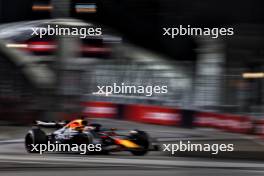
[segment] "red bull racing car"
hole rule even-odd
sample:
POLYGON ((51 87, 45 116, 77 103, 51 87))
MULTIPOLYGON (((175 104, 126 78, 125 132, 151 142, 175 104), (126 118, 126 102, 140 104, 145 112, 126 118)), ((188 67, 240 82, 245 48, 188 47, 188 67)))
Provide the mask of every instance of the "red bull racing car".
MULTIPOLYGON (((46 144, 57 144, 80 145, 84 144, 91 145, 100 146, 100 150, 95 150, 93 153, 107 154, 111 152, 128 151, 137 156, 145 155, 148 151, 153 150, 158 150, 158 146, 149 136, 146 132, 139 130, 127 130, 107 129, 102 127, 101 124, 88 124, 87 120, 80 119, 76 119, 69 122, 50 122, 36 121, 36 124, 28 132, 25 137, 25 147, 28 153, 40 153, 39 147, 46 144), (55 128, 53 131, 48 133, 43 130, 45 128, 55 128)), ((91 154, 91 151, 86 152, 91 154)))

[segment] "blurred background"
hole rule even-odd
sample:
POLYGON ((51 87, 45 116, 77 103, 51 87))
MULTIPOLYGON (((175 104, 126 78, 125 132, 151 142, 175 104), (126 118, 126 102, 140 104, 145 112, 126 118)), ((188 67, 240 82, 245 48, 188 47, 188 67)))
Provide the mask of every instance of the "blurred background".
POLYGON ((261 0, 223 1, 159 0, 53 0, 12 0, 0 2, 0 63, 0 77, 0 116, 2 120, 21 119, 56 118, 58 111, 69 114, 83 111, 80 102, 94 101, 115 103, 119 105, 140 104, 170 107, 194 111, 206 111, 250 116, 259 119, 263 118, 264 108, 264 98, 263 83, 264 73, 263 69, 264 45, 264 19, 263 4, 261 0), (30 36, 32 27, 46 27, 47 24, 67 26, 85 26, 89 25, 103 28, 103 35, 97 38, 89 37, 81 40, 77 37, 57 37, 47 36, 43 38, 30 36), (124 83, 135 85, 168 85, 168 94, 162 95, 155 94, 149 98, 143 95, 114 95, 106 97, 91 94, 97 90, 97 85, 110 85, 115 82, 119 84, 124 83), (162 27, 173 27, 181 24, 186 25, 190 24, 195 27, 234 27, 234 36, 225 36, 214 39, 210 37, 186 36, 180 36, 173 39, 163 35, 162 27))

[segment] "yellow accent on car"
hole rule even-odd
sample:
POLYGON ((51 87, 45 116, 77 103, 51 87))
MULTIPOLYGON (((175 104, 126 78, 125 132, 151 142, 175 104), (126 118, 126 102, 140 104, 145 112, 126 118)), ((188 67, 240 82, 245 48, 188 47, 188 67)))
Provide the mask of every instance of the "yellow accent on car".
POLYGON ((125 146, 123 147, 132 148, 140 148, 140 146, 133 142, 128 140, 122 139, 118 139, 118 142, 119 144, 125 146))

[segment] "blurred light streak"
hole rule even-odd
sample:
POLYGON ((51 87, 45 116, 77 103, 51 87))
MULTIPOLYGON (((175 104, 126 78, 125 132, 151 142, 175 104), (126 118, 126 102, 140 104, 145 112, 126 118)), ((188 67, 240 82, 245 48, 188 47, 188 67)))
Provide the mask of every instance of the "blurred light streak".
POLYGON ((12 43, 6 44, 6 47, 11 48, 25 49, 31 51, 53 51, 58 48, 57 47, 54 43, 50 42, 31 42, 27 44, 20 44, 12 43))
POLYGON ((93 53, 107 53, 111 52, 111 49, 106 47, 101 47, 87 46, 83 46, 81 49, 82 52, 93 53))
POLYGON ((11 48, 28 48, 28 44, 20 44, 12 43, 8 43, 10 44, 6 44, 6 47, 11 48))
POLYGON ((76 4, 75 7, 76 12, 79 13, 96 13, 97 9, 95 8, 97 8, 95 4, 76 4))
POLYGON ((53 10, 53 6, 51 5, 33 5, 32 8, 33 11, 49 11, 53 10))
POLYGON ((55 45, 53 42, 30 42, 28 45, 28 50, 33 51, 53 51, 57 49, 56 43, 55 45))
POLYGON ((255 79, 258 78, 264 78, 264 72, 258 72, 254 73, 243 73, 242 77, 248 79, 246 78, 251 78, 255 79))

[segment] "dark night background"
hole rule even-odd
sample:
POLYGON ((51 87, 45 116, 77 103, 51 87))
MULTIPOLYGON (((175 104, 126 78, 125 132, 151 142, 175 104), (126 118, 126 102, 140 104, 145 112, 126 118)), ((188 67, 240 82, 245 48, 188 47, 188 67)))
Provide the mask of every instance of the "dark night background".
MULTIPOLYGON (((97 0, 98 12, 95 16, 81 16, 81 18, 94 21, 105 24, 120 32, 130 41, 147 48, 164 53, 178 60, 193 60, 195 57, 193 50, 196 46, 195 42, 190 38, 184 36, 173 40, 162 36, 162 27, 172 27, 178 24, 189 24, 196 27, 200 26, 209 27, 220 27, 222 26, 229 27, 233 25, 248 24, 263 24, 264 20, 263 1, 259 0, 236 0, 232 1, 228 0, 223 0, 219 1, 213 0, 105 0, 97 0)), ((7 22, 36 19, 50 16, 47 14, 32 14, 31 10, 32 0, 2 0, 0 3, 1 22, 7 22)))

